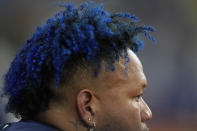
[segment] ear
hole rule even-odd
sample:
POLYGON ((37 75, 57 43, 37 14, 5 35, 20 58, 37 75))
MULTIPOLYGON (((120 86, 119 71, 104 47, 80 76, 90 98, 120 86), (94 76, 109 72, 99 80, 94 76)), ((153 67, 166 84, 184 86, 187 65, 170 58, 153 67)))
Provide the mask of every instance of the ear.
POLYGON ((95 118, 94 119, 95 115, 95 110, 96 102, 95 104, 96 100, 95 97, 91 90, 87 89, 82 89, 84 90, 80 90, 80 91, 77 95, 77 100, 76 98, 77 104, 77 108, 79 115, 81 119, 86 125, 92 127, 90 126, 94 126, 95 118))

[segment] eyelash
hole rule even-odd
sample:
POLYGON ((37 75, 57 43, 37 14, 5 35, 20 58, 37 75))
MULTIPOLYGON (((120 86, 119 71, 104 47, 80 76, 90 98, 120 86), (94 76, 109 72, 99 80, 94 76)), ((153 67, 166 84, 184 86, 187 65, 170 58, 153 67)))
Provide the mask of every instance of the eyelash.
POLYGON ((136 96, 137 100, 138 102, 139 100, 142 96, 143 94, 136 96))
POLYGON ((138 95, 138 96, 135 97, 139 99, 140 99, 142 95, 138 95))

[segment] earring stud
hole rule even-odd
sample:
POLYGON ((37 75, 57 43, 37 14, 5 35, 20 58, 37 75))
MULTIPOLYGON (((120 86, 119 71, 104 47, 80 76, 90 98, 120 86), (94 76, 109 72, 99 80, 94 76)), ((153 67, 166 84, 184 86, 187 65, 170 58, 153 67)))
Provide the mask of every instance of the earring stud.
POLYGON ((93 122, 93 127, 89 128, 89 131, 95 131, 96 123, 97 122, 93 122))
POLYGON ((93 121, 93 126, 96 127, 96 123, 94 122, 93 121))

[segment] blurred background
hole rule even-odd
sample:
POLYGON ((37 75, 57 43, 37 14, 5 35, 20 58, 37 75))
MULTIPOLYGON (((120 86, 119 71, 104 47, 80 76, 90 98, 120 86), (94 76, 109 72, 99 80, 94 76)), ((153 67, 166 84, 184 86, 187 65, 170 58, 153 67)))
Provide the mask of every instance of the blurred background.
MULTIPOLYGON (((94 0, 97 2, 102 2, 105 4, 105 8, 110 12, 129 12, 136 15, 140 18, 140 22, 145 24, 154 26, 157 30, 157 31, 154 35, 159 43, 153 45, 150 41, 146 41, 145 49, 137 54, 143 63, 145 73, 148 80, 148 87, 144 93, 144 97, 152 111, 153 115, 152 121, 148 122, 151 131, 197 131, 197 55, 196 51, 197 47, 197 0, 106 0, 108 1, 100 0, 94 0)), ((54 16, 55 14, 60 8, 53 5, 58 0, 0 0, 0 86, 0 91, 3 86, 3 78, 9 67, 11 61, 14 57, 18 48, 22 46, 26 39, 30 38, 34 31, 37 25, 42 25, 50 17, 54 16)), ((0 98, 0 124, 7 122, 18 121, 10 114, 5 114, 4 110, 6 101, 8 101, 4 98, 0 98)), ((73 2, 79 5, 83 0, 66 0, 63 2, 73 2)))

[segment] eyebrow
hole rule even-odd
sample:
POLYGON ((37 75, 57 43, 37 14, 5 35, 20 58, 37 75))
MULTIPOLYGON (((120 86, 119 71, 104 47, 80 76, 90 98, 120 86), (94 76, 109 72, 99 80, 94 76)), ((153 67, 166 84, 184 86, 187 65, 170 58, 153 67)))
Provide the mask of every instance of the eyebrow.
POLYGON ((144 91, 147 86, 147 85, 148 84, 143 82, 140 86, 140 88, 138 90, 138 92, 139 90, 142 95, 144 91))
POLYGON ((142 95, 144 91, 147 86, 147 82, 140 82, 142 83, 138 86, 139 88, 137 89, 138 93, 139 91, 142 95))
POLYGON ((142 84, 142 88, 145 89, 147 86, 147 82, 142 84))
POLYGON ((140 86, 140 89, 139 89, 142 93, 144 91, 147 86, 147 81, 146 80, 142 82, 140 86))

